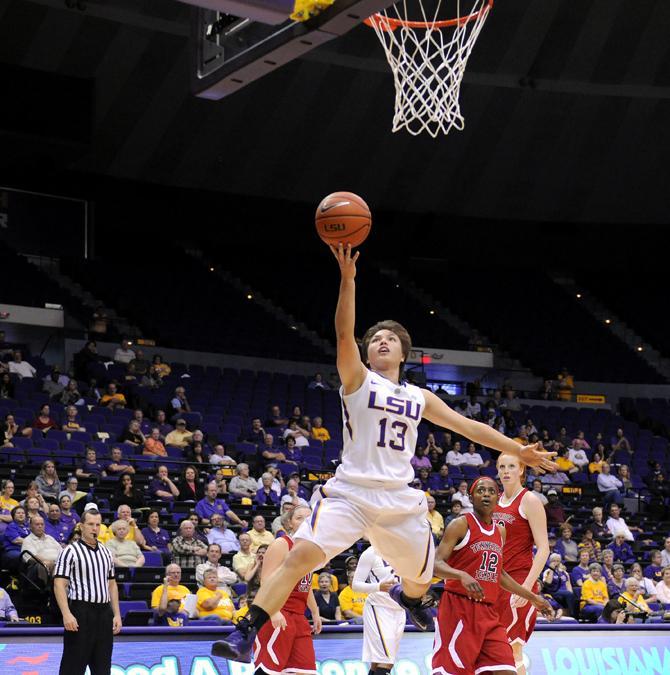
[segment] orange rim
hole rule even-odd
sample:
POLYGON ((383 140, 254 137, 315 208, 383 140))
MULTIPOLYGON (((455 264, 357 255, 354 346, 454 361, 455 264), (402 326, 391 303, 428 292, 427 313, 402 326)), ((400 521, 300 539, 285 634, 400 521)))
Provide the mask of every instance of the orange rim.
POLYGON ((373 14, 362 22, 371 27, 378 27, 386 31, 393 31, 398 28, 403 27, 423 29, 432 29, 436 28, 440 29, 449 27, 460 26, 478 19, 493 6, 493 0, 488 0, 486 4, 482 9, 467 16, 459 18, 431 22, 403 20, 401 19, 388 17, 379 13, 373 14))

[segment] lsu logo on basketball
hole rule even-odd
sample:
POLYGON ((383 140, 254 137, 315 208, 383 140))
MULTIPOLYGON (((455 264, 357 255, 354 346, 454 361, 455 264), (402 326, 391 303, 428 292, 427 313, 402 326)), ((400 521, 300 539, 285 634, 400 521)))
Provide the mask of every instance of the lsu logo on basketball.
POLYGON ((346 228, 345 224, 341 223, 327 223, 323 226, 325 232, 337 232, 344 231, 346 228))

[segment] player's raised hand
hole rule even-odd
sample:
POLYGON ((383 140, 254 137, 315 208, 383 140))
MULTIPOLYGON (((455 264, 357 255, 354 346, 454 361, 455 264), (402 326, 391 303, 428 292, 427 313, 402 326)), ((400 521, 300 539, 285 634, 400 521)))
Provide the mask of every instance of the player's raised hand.
POLYGON ((356 263, 360 255, 360 251, 357 251, 352 257, 352 248, 349 243, 346 247, 341 243, 336 247, 331 245, 329 247, 339 264, 341 275, 343 279, 354 280, 356 273, 356 263))
POLYGON ((460 578, 461 583, 468 593, 468 597, 478 602, 484 600, 484 591, 480 585, 473 577, 463 571, 460 578))
POLYGON ((520 451, 520 460, 526 465, 534 468, 541 473, 547 472, 555 473, 558 469, 557 464, 551 460, 557 453, 543 450, 540 442, 535 443, 527 446, 521 446, 520 451))

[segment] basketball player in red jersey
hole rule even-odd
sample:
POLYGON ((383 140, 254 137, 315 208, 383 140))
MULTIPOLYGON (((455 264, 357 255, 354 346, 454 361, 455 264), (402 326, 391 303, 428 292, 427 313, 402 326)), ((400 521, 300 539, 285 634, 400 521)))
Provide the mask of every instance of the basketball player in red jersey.
MULTIPOLYGON (((312 630, 305 616, 305 608, 309 607, 313 620, 313 631, 318 634, 321 630, 322 625, 318 607, 311 588, 311 573, 299 580, 280 611, 276 612, 257 634, 254 647, 255 675, 276 675, 283 672, 313 674, 317 674, 314 649, 311 636, 312 630)), ((265 554, 261 576, 261 584, 268 583, 268 579, 281 564, 293 546, 291 535, 311 513, 311 509, 307 507, 298 507, 292 512, 282 515, 282 525, 287 534, 278 538, 270 545, 265 554)))
MULTIPOLYGON (((505 571, 516 581, 529 591, 537 591, 537 580, 542 572, 549 554, 546 514, 542 503, 532 492, 523 487, 525 467, 517 458, 503 453, 497 460, 498 475, 504 491, 493 514, 494 523, 505 527, 506 537, 504 549, 505 571), (533 557, 533 546, 537 548, 533 557)), ((498 597, 497 608, 501 623, 505 629, 514 654, 517 675, 527 675, 523 660, 523 649, 534 629, 536 620, 535 607, 525 599, 501 589, 498 597)))
POLYGON ((494 523, 492 515, 498 501, 498 486, 491 477, 482 477, 473 482, 470 491, 474 512, 455 519, 448 525, 436 554, 434 575, 445 580, 445 589, 439 605, 431 673, 435 675, 480 675, 484 673, 499 675, 516 675, 513 655, 505 630, 500 623, 496 607, 500 587, 525 598, 544 613, 552 611, 549 602, 515 582, 503 569, 503 551, 506 531, 494 523))

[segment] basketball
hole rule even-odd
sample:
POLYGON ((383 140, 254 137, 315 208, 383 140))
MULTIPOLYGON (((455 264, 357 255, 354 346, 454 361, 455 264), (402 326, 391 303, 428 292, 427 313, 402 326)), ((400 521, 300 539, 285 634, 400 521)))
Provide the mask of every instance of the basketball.
POLYGON ((316 211, 316 227, 319 237, 327 244, 337 246, 341 241, 345 247, 349 244, 353 247, 359 246, 368 237, 371 227, 371 213, 365 201, 359 196, 353 193, 341 191, 327 195, 320 203, 316 211))

